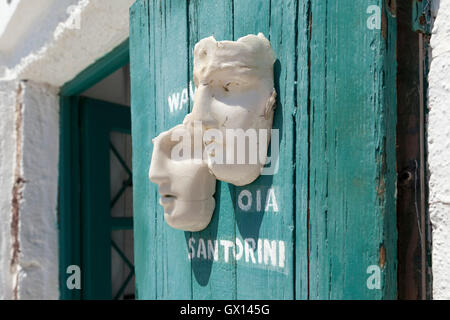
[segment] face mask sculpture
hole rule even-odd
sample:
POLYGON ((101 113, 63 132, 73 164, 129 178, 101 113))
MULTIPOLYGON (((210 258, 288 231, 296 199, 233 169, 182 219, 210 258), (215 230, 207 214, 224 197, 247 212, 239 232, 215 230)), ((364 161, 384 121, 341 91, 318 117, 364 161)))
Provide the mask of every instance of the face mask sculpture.
POLYGON ((191 119, 201 122, 205 131, 217 130, 221 133, 205 137, 205 143, 207 148, 208 166, 217 179, 239 186, 246 185, 258 178, 266 161, 267 151, 270 140, 270 131, 272 127, 276 94, 274 87, 273 65, 275 60, 274 54, 269 41, 261 33, 256 36, 249 35, 234 41, 222 41, 218 42, 212 37, 206 38, 197 43, 194 50, 194 81, 196 88, 194 103, 191 119), (244 143, 245 149, 238 150, 239 140, 244 143), (253 136, 253 140, 249 137, 246 144, 246 134, 253 136), (240 156, 245 160, 240 162, 236 159, 240 156))
POLYGON ((165 220, 171 227, 187 231, 199 231, 204 229, 210 223, 215 206, 215 202, 214 197, 216 180, 214 176, 210 174, 207 166, 203 161, 199 161, 195 159, 178 159, 172 156, 173 149, 178 142, 171 139, 173 133, 177 130, 185 130, 183 125, 179 125, 167 131, 162 133, 153 140, 154 148, 149 173, 149 179, 158 185, 158 191, 160 195, 160 203, 164 209, 164 216, 165 220))
POLYGON ((212 37, 206 38, 197 43, 194 50, 194 81, 196 88, 193 111, 187 115, 182 124, 162 133, 153 140, 154 148, 149 173, 150 180, 159 185, 160 203, 164 208, 164 218, 171 227, 187 231, 200 231, 210 223, 215 206, 214 196, 216 179, 239 186, 251 183, 260 175, 266 161, 274 112, 276 95, 273 78, 273 66, 275 57, 269 41, 261 33, 257 35, 248 35, 236 41, 217 41, 212 37), (200 148, 201 159, 172 157, 180 139, 172 136, 176 131, 182 131, 195 141, 194 135, 199 125, 202 133, 200 148))

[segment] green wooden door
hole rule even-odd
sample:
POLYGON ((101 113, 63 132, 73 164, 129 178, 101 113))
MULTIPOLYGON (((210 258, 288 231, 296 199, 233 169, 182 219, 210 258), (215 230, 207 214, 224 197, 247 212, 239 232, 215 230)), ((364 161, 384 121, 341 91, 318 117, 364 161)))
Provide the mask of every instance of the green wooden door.
POLYGON ((385 1, 263 0, 137 0, 130 11, 130 52, 132 96, 132 114, 136 277, 138 299, 390 299, 396 297, 395 138, 396 107, 395 74, 396 27, 395 14, 385 1), (181 122, 192 107, 193 46, 201 39, 213 35, 218 40, 237 40, 240 36, 262 32, 269 39, 278 58, 275 64, 275 83, 278 96, 273 127, 279 130, 279 147, 278 171, 272 175, 262 176, 250 185, 241 188, 218 181, 215 197, 216 207, 212 222, 205 231, 194 233, 171 229, 164 221, 156 186, 148 180, 153 137, 181 122), (246 250, 245 245, 255 248, 253 257, 246 250), (218 247, 218 256, 209 249, 218 247))
POLYGON ((82 98, 80 105, 80 136, 81 158, 81 249, 82 299, 110 299, 119 297, 134 274, 134 267, 112 238, 112 231, 131 228, 133 224, 132 218, 113 218, 110 213, 118 198, 122 195, 126 188, 131 186, 131 172, 111 141, 111 132, 131 133, 131 123, 130 108, 98 100, 82 98), (118 292, 112 293, 111 255, 112 249, 119 253, 130 267, 130 274, 118 292), (123 183, 122 187, 115 195, 111 197, 110 162, 111 153, 118 158, 129 175, 128 180, 123 183))
POLYGON ((62 297, 66 299, 109 299, 121 297, 125 289, 134 276, 134 267, 121 246, 116 243, 113 233, 120 230, 133 230, 132 212, 122 217, 113 217, 112 212, 117 202, 123 195, 126 189, 132 187, 132 172, 112 141, 112 134, 119 133, 127 135, 131 135, 131 116, 129 107, 83 97, 73 97, 64 101, 70 105, 72 126, 71 148, 78 149, 72 155, 71 161, 80 165, 71 167, 77 177, 71 186, 77 196, 76 208, 73 208, 73 216, 69 218, 68 211, 63 212, 60 220, 62 253, 61 262, 62 266, 61 271, 62 278, 61 285, 62 297), (128 275, 120 285, 113 289, 112 284, 112 276, 113 262, 112 251, 120 257, 128 268, 128 275), (113 156, 128 176, 114 193, 111 192, 111 160, 113 156), (81 272, 81 290, 68 289, 66 285, 66 269, 68 265, 79 265, 81 272))

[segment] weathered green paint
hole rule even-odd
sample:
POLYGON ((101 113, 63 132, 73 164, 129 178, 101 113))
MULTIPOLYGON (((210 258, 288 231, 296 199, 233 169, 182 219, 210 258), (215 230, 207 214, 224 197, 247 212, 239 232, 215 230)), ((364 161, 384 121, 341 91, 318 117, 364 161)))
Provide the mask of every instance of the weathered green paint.
MULTIPOLYGON (((167 97, 174 91, 186 87, 188 76, 187 64, 188 58, 187 16, 187 2, 174 0, 153 3, 150 9, 150 21, 154 34, 154 63, 151 67, 155 76, 155 94, 152 101, 154 106, 155 126, 155 133, 160 133, 182 122, 187 112, 187 108, 171 115, 167 114, 167 97)), ((183 261, 187 262, 187 254, 185 248, 188 234, 168 227, 163 220, 163 211, 161 206, 157 202, 156 216, 156 247, 156 262, 156 269, 157 281, 156 292, 158 297, 170 299, 180 299, 185 297, 192 298, 191 281, 191 269, 189 263, 179 263, 183 261)), ((147 158, 145 165, 146 169, 140 172, 145 172, 148 181, 149 162, 147 158)), ((136 117, 132 118, 136 121, 136 117)))
POLYGON ((412 0, 412 27, 413 31, 431 35, 431 0, 412 0))
POLYGON ((278 0, 280 1, 234 1, 234 24, 235 40, 250 33, 264 32, 269 39, 278 58, 275 64, 275 86, 277 93, 277 104, 273 127, 279 130, 279 172, 272 176, 261 176, 251 185, 237 188, 233 202, 235 202, 237 234, 242 238, 267 239, 284 242, 286 257, 283 268, 266 266, 262 268, 239 260, 237 270, 237 299, 293 299, 295 295, 294 290, 294 236, 294 156, 295 126, 293 116, 295 109, 295 89, 294 84, 295 78, 296 26, 296 1, 278 0), (250 211, 242 212, 237 205, 237 197, 242 190, 249 190, 255 199, 256 190, 262 190, 262 211, 258 213, 254 204, 250 211), (264 205, 269 187, 273 188, 278 206, 278 211, 270 210, 264 211, 264 205))
MULTIPOLYGON (((396 180, 395 165, 395 127, 396 115, 395 92, 395 52, 396 30, 394 20, 387 8, 383 7, 382 30, 368 30, 365 23, 367 18, 366 9, 370 2, 330 1, 311 1, 310 45, 309 112, 310 131, 309 140, 309 214, 308 219, 309 299, 366 299, 395 298, 396 268, 395 193, 396 180), (383 264, 382 290, 369 290, 365 282, 370 275, 365 272, 369 266, 383 264)), ((299 269, 298 274, 307 271, 299 269)), ((296 213, 302 215, 302 210, 296 213)))
MULTIPOLYGON (((193 63, 193 50, 196 43, 201 39, 212 35, 218 40, 233 39, 232 9, 231 1, 189 1, 189 79, 192 79, 193 63)), ((191 282, 193 299, 236 299, 237 275, 237 267, 235 261, 228 263, 217 263, 210 260, 206 261, 193 258, 191 262, 192 278, 191 282)), ((200 238, 206 240, 229 240, 234 242, 236 237, 236 213, 234 209, 234 202, 231 195, 235 196, 236 187, 217 181, 215 198, 216 200, 216 208, 211 222, 208 228, 201 232, 191 234, 198 245, 200 238), (226 212, 227 214, 220 214, 220 212, 226 212)), ((181 248, 186 252, 186 247, 181 248)), ((184 253, 183 258, 187 255, 184 253)))
POLYGON ((138 160, 133 157, 133 170, 143 173, 139 175, 134 174, 134 212, 140 212, 135 217, 135 235, 139 236, 135 244, 135 255, 143 258, 136 265, 136 274, 140 274, 142 281, 137 284, 137 295, 141 298, 165 298, 169 299, 184 298, 191 298, 191 271, 189 262, 180 263, 177 259, 187 260, 186 239, 189 235, 169 228, 164 224, 162 209, 158 203, 157 190, 148 180, 149 161, 151 157, 152 147, 151 139, 158 133, 168 129, 181 122, 188 110, 183 110, 173 117, 167 115, 167 98, 172 91, 185 87, 188 78, 187 69, 187 39, 186 4, 173 1, 166 1, 158 3, 137 2, 132 12, 131 29, 142 46, 130 48, 130 56, 141 63, 131 65, 131 74, 139 74, 137 78, 133 78, 132 103, 137 108, 132 108, 133 136, 133 150, 139 150, 138 160), (140 73, 138 69, 153 70, 153 73, 140 73), (150 43, 155 44, 150 48, 150 43))
POLYGON ((155 247, 150 245, 156 242, 156 212, 158 199, 155 191, 147 182, 148 178, 146 173, 148 168, 143 159, 150 159, 152 150, 151 137, 155 136, 155 126, 154 105, 151 98, 155 92, 155 74, 151 72, 140 72, 145 69, 149 70, 155 59, 150 57, 150 43, 154 38, 154 31, 149 29, 149 8, 147 2, 136 2, 130 14, 130 31, 140 44, 130 45, 130 71, 132 75, 131 104, 136 106, 131 108, 132 124, 132 148, 139 148, 142 160, 138 161, 133 155, 133 172, 142 172, 142 175, 133 174, 133 204, 135 228, 134 232, 135 272, 140 281, 136 281, 136 297, 143 299, 156 299, 156 278, 154 274, 156 263, 155 247), (135 112, 139 112, 139 117, 149 119, 146 123, 133 120, 137 116, 135 112))
POLYGON ((310 97, 309 93, 310 85, 310 46, 309 46, 311 18, 311 3, 307 1, 298 2, 297 14, 296 33, 296 70, 295 105, 296 109, 293 115, 295 122, 294 132, 295 158, 295 174, 294 178, 295 190, 294 189, 295 227, 294 251, 295 257, 295 299, 308 299, 309 295, 309 267, 308 246, 309 242, 308 238, 309 196, 309 154, 310 150, 309 137, 309 109, 310 97))
POLYGON ((395 146, 396 96, 395 87, 396 65, 395 60, 396 30, 395 19, 382 0, 360 2, 348 1, 277 0, 179 1, 138 0, 131 9, 130 52, 132 91, 133 155, 134 181, 135 251, 138 298, 143 299, 295 299, 388 299, 396 297, 395 146), (173 113, 169 113, 168 96, 188 87, 192 74, 192 48, 198 40, 213 34, 217 40, 236 40, 245 34, 262 32, 269 38, 278 57, 275 67, 275 83, 278 94, 274 128, 279 129, 280 154, 278 174, 271 176, 263 176, 249 186, 237 187, 218 181, 216 191, 216 209, 210 226, 200 233, 187 233, 172 229, 165 224, 158 200, 157 187, 148 180, 153 137, 179 123, 192 108, 192 103, 173 113), (270 239, 284 242, 286 257, 284 268, 249 263, 242 259, 236 262, 230 254, 230 262, 188 258, 188 241, 192 237, 197 245, 200 240, 270 239), (279 212, 259 210, 254 206, 244 213, 236 204, 241 190, 251 191, 254 200, 257 190, 261 190, 264 204, 265 192, 272 187, 275 191, 279 212), (383 17, 382 30, 367 29, 367 7, 371 5, 380 5, 383 17), (367 267, 382 263, 382 289, 367 289, 367 267))

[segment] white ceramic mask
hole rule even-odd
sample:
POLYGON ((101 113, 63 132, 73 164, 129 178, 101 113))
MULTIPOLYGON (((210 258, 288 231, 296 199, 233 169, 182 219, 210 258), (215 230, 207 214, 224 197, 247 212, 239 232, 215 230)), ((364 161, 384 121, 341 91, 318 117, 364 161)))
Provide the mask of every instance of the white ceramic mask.
POLYGON ((214 176, 210 174, 209 170, 205 162, 192 159, 182 160, 178 160, 172 156, 172 150, 178 143, 178 141, 172 141, 172 133, 176 130, 184 130, 183 125, 178 125, 168 131, 162 133, 153 140, 154 147, 149 172, 149 176, 150 180, 158 185, 158 191, 160 195, 160 203, 164 209, 164 216, 165 220, 171 227, 187 231, 199 231, 205 228, 209 223, 212 217, 215 206, 215 202, 214 197, 216 180, 214 176))
MULTIPOLYGON (((223 139, 206 139, 205 144, 209 150, 223 149, 223 162, 212 161, 211 153, 206 152, 208 159, 208 166, 217 179, 239 186, 251 183, 260 175, 266 159, 273 119, 275 104, 276 92, 274 88, 274 80, 273 65, 275 61, 275 57, 269 41, 261 34, 256 35, 249 35, 241 38, 236 41, 217 41, 212 37, 206 38, 197 43, 194 50, 194 81, 196 88, 193 111, 184 123, 189 126, 187 122, 200 121, 205 131, 215 129, 221 132, 223 139), (226 162, 227 152, 227 129, 242 129, 246 133, 248 129, 254 129, 258 135, 262 128, 267 133, 266 140, 257 140, 257 146, 250 147, 246 144, 245 157, 245 163, 232 163, 226 162), (249 154, 259 153, 257 163, 250 161, 249 154)), ((236 142, 234 154, 237 156, 236 142)))

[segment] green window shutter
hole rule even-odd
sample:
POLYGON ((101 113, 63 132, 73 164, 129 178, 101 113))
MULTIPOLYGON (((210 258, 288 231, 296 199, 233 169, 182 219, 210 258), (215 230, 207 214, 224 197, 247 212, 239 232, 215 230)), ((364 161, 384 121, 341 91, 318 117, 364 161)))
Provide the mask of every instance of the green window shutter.
POLYGON ((396 108, 395 75, 396 25, 395 18, 381 0, 368 2, 275 0, 181 1, 139 0, 130 9, 130 53, 132 96, 132 115, 136 285, 138 299, 327 299, 335 298, 387 299, 396 298, 395 141, 396 108), (176 112, 169 113, 168 96, 189 88, 193 66, 192 50, 196 42, 213 34, 217 40, 236 40, 245 34, 263 32, 270 40, 278 58, 275 64, 275 83, 278 96, 273 128, 279 129, 280 155, 278 173, 272 176, 262 176, 249 186, 237 187, 221 182, 217 183, 216 208, 212 222, 205 231, 193 233, 171 229, 164 221, 156 186, 148 180, 153 137, 181 122, 192 107, 191 100, 176 112), (274 241, 278 251, 284 250, 285 258, 282 264, 273 265, 230 258, 230 261, 196 258, 188 259, 189 241, 192 237, 197 245, 201 239, 240 241, 246 239, 274 241), (244 189, 255 197, 260 192, 264 200, 273 189, 278 208, 266 211, 253 207, 244 213, 236 202, 244 189), (369 29, 367 21, 375 12, 368 12, 368 6, 379 7, 380 28, 369 29), (380 267, 380 288, 372 288, 367 284, 376 266, 380 267))

